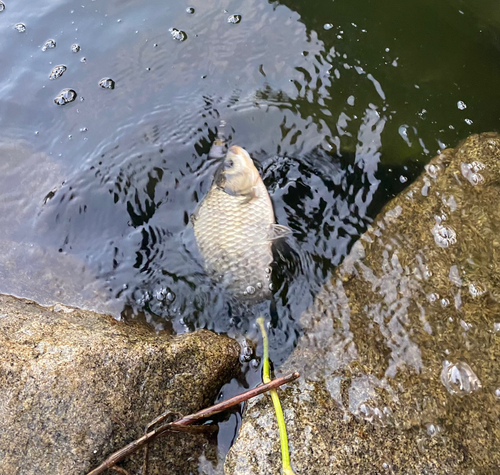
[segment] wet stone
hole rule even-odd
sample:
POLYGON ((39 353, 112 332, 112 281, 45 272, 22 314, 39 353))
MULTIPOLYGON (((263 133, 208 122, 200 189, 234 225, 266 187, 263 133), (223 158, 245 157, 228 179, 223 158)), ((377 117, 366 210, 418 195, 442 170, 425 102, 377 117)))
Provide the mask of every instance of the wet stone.
MULTIPOLYGON (((147 424, 166 410, 187 415, 212 404, 222 385, 231 379, 239 367, 240 347, 235 340, 203 330, 175 337, 160 335, 150 328, 137 322, 125 324, 108 316, 57 305, 51 308, 40 307, 33 303, 0 295, 0 369, 0 434, 1 474, 76 475, 90 473, 110 454, 143 435, 147 424)), ((216 446, 206 434, 180 434, 150 445, 149 474, 173 474, 198 473, 198 461, 201 455, 213 460, 216 456, 216 446)), ((143 455, 140 451, 119 463, 131 475, 141 473, 143 455)))
POLYGON ((104 89, 114 89, 115 87, 115 81, 110 78, 104 78, 99 81, 99 86, 104 89))
POLYGON ((60 78, 64 73, 67 69, 68 68, 64 65, 56 65, 52 70, 49 76, 49 79, 54 80, 60 78))
POLYGON ((56 105, 64 105, 68 103, 72 102, 76 99, 77 95, 77 94, 74 90, 70 89, 63 89, 54 99, 54 101, 56 105))
MULTIPOLYGON (((353 246, 350 253, 299 320, 304 333, 293 353, 281 368, 275 368, 276 377, 298 370, 302 377, 280 392, 291 449, 291 463, 296 475, 348 474, 359 475, 382 473, 444 475, 495 474, 500 466, 500 388, 500 339, 497 334, 500 330, 500 249, 498 238, 500 234, 500 135, 486 133, 471 136, 455 149, 447 149, 433 159, 419 178, 384 208, 368 230, 353 246), (462 177, 461 164, 481 162, 487 170, 480 192, 462 177), (453 211, 443 201, 443 195, 453 196, 456 204, 453 211), (425 197, 421 192, 425 182, 428 192, 425 197), (442 239, 446 245, 436 245, 436 238, 442 239), (480 285, 482 295, 475 295, 480 285)), ((266 395, 249 403, 243 419, 239 435, 225 461, 225 475, 259 475, 280 472, 281 459, 278 430, 271 399, 266 395)))

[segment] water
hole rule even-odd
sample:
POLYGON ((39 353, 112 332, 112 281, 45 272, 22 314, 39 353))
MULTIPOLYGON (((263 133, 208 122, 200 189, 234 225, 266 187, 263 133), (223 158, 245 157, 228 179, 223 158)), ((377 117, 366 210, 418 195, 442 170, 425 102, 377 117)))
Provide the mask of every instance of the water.
MULTIPOLYGON (((35 6, 27 0, 0 4, 2 75, 0 79, 0 191, 0 240, 2 244, 0 291, 50 304, 54 301, 106 311, 123 318, 144 318, 156 327, 179 333, 203 327, 258 341, 250 309, 241 308, 205 277, 188 219, 209 188, 216 164, 206 157, 221 118, 228 122, 232 141, 246 148, 255 160, 272 197, 278 222, 291 228, 294 236, 276 250, 274 305, 263 308, 271 320, 271 357, 277 366, 289 355, 302 332, 296 321, 384 203, 410 183, 437 151, 473 133, 500 129, 497 105, 500 101, 497 30, 500 26, 498 1, 428 0, 406 5, 395 0, 339 2, 298 0, 268 3, 262 0, 201 2, 54 0, 35 6), (59 65, 67 68, 51 82, 47 74, 59 65), (43 50, 49 37, 57 48, 43 50)), ((223 389, 226 398, 259 381, 259 366, 243 358, 243 377, 223 389)), ((439 245, 455 246, 454 230, 437 221, 434 234, 439 245)), ((233 414, 221 431, 220 444, 227 449, 240 417, 233 414)), ((478 182, 485 171, 477 164, 464 164, 463 175, 471 182, 478 182)))

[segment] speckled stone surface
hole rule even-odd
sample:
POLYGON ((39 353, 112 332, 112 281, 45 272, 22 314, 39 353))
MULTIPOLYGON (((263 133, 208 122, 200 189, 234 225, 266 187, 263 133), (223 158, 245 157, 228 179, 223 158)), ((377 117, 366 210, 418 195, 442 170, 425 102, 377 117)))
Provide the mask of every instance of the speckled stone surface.
MULTIPOLYGON (((305 333, 294 352, 277 375, 295 370, 302 372, 301 380, 280 392, 290 437, 292 465, 297 475, 364 474, 499 474, 500 461, 500 335, 500 135, 482 134, 470 137, 454 149, 447 150, 432 160, 418 180, 386 206, 369 229, 355 245, 332 279, 316 297, 314 305, 300 317, 305 333)), ((225 475, 279 474, 281 460, 277 427, 269 396, 263 396, 248 406, 239 436, 225 462, 225 475)))
MULTIPOLYGON (((147 423, 166 410, 188 414, 210 405, 222 384, 227 381, 238 367, 240 346, 233 340, 205 331, 174 337, 160 335, 139 324, 129 325, 92 312, 71 309, 58 305, 52 308, 43 308, 31 302, 0 295, 0 474, 5 475, 52 475, 85 474, 102 462, 109 454, 142 435, 147 423)), ((151 448, 149 474, 184 474, 198 471, 198 458, 214 459, 216 446, 201 435, 171 434, 155 442, 151 448)), ((138 473, 142 458, 142 453, 122 464, 133 474, 138 473)))

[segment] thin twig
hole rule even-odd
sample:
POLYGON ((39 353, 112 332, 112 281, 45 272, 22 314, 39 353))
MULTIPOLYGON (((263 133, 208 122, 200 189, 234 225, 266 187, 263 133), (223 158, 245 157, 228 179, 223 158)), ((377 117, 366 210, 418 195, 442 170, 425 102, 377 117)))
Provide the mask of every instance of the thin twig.
MULTIPOLYGON (((181 414, 170 411, 165 411, 164 413, 157 417, 146 426, 145 434, 147 434, 153 426, 165 421, 166 418, 170 416, 173 418, 176 417, 178 418, 183 416, 181 414)), ((144 444, 143 460, 142 475, 146 475, 148 472, 149 450, 149 444, 144 444)))
POLYGON ((122 474, 123 475, 130 475, 130 473, 126 470, 122 468, 115 465, 116 466, 112 466, 111 469, 117 472, 122 474))
POLYGON ((155 439, 167 431, 185 431, 184 427, 211 417, 245 401, 265 392, 296 380, 300 375, 296 371, 292 374, 278 378, 268 383, 259 386, 234 397, 193 414, 189 415, 171 423, 165 424, 149 432, 112 454, 99 466, 86 475, 97 475, 101 473, 105 470, 112 467, 121 460, 139 449, 149 442, 155 439))

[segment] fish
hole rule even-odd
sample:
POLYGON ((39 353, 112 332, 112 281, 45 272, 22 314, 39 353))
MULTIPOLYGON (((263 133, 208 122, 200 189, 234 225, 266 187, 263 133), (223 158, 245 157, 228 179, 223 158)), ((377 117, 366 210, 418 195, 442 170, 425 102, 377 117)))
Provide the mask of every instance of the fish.
MULTIPOLYGON (((239 300, 256 303, 271 298, 271 278, 273 258, 272 246, 274 241, 283 238, 291 233, 290 228, 275 223, 274 209, 269 194, 255 165, 247 151, 239 146, 233 145, 228 150, 216 172, 211 188, 199 205, 191 219, 198 248, 203 259, 206 272, 215 280, 222 283, 225 288, 239 300)), ((221 144, 217 143, 217 150, 220 154, 221 144)))

